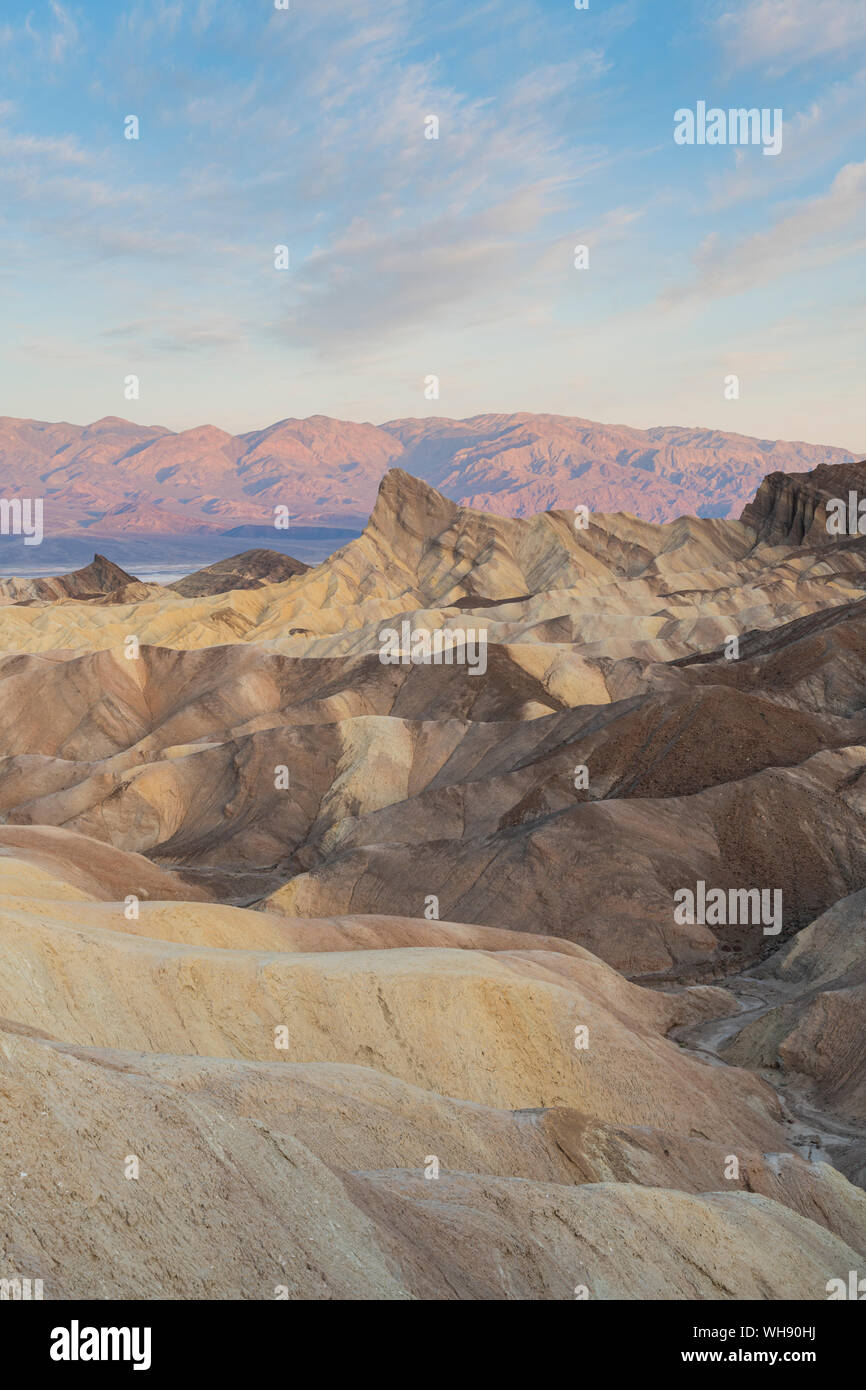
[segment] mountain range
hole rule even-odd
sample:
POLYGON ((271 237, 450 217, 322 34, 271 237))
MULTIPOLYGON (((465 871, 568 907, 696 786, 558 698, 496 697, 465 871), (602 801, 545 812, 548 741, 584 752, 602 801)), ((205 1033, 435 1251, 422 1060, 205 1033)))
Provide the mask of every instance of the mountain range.
POLYGON ((275 506, 287 507, 293 522, 310 526, 362 526, 371 512, 382 475, 395 465, 429 484, 460 505, 515 516, 584 505, 597 512, 627 511, 658 524, 685 515, 737 516, 768 472, 800 472, 853 459, 838 447, 762 440, 708 429, 665 427, 643 430, 563 416, 520 413, 482 415, 463 420, 432 418, 397 420, 379 426, 327 418, 287 419, 260 430, 234 436, 209 424, 178 432, 108 417, 86 426, 0 417, 0 474, 4 496, 44 497, 46 536, 218 533, 265 534, 252 528, 273 528, 275 506))

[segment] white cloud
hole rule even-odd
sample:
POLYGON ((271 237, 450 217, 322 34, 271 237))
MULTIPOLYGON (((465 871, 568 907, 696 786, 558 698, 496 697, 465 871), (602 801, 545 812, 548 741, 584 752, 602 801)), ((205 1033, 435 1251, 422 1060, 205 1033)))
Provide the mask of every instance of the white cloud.
POLYGON ((79 30, 71 14, 59 0, 48 0, 48 16, 45 15, 45 7, 37 14, 32 13, 27 16, 23 31, 35 46, 40 56, 55 64, 61 63, 79 46, 79 30))
POLYGON ((849 56, 856 49, 866 48, 866 5, 863 0, 743 0, 733 8, 727 11, 715 21, 715 27, 730 62, 737 68, 766 66, 778 72, 785 71, 797 64, 835 55, 849 56))
MULTIPOLYGON (((43 160, 52 164, 67 165, 87 165, 92 159, 73 136, 50 137, 27 134, 16 134, 4 129, 0 129, 0 162, 7 166, 10 160, 18 158, 30 161, 35 160, 43 160)), ((0 120, 4 113, 0 108, 0 120)))
POLYGON ((737 150, 734 170, 726 169, 709 181, 709 210, 715 212, 754 200, 765 201, 769 195, 777 198, 811 178, 820 177, 848 142, 856 142, 866 131, 866 66, 845 79, 830 83, 810 99, 804 109, 784 114, 785 157, 775 160, 755 159, 753 151, 741 147, 737 150))
POLYGON ((866 250, 866 162, 848 164, 839 170, 826 192, 800 202, 773 223, 767 230, 727 243, 715 233, 705 239, 694 259, 697 275, 690 283, 670 287, 661 298, 668 307, 691 301, 701 301, 738 294, 795 272, 810 273, 819 267, 866 250))

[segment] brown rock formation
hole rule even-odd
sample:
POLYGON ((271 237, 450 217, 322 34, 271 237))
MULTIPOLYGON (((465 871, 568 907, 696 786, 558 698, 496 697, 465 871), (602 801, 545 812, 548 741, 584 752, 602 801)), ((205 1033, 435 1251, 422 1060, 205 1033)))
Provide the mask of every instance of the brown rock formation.
MULTIPOLYGON (((400 467, 385 474, 366 532, 313 570, 265 550, 232 557, 164 591, 102 562, 0 605, 0 1165, 9 1199, 0 1232, 0 1269, 44 1279, 47 1296, 178 1298, 575 1298, 683 1299, 826 1298, 827 1281, 857 1268, 866 1253, 864 1038, 866 843, 866 544, 820 536, 820 499, 853 475, 845 468, 767 484, 742 521, 683 517, 661 525, 597 512, 581 530, 568 510, 514 518, 464 508, 400 467), (782 929, 768 936, 761 920, 686 921, 674 914, 676 893, 697 886, 783 891, 782 929), (484 634, 482 663, 382 662, 383 631, 484 634)), ((256 487, 330 448, 351 477, 361 448, 375 452, 365 487, 401 448, 445 470, 459 422, 398 422, 384 430, 286 421, 243 444, 205 428, 182 441, 197 480, 243 461, 256 487)), ((157 460, 168 487, 179 436, 106 422, 90 430, 20 427, 20 447, 90 460, 94 478, 124 448, 124 471, 146 483, 157 460)), ((543 448, 528 417, 488 417, 459 427, 482 496, 481 444, 498 428, 525 469, 543 448)))

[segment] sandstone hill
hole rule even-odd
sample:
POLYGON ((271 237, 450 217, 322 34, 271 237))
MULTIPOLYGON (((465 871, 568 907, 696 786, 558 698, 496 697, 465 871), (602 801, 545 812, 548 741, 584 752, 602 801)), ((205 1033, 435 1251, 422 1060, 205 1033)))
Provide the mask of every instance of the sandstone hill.
POLYGON ((260 549, 245 552, 227 558, 186 576, 166 587, 186 597, 223 593, 235 589, 259 588, 268 583, 279 583, 306 571, 310 566, 292 557, 272 550, 260 549))
POLYGON ((147 596, 148 588, 107 558, 97 553, 92 563, 81 569, 56 577, 14 578, 0 578, 0 602, 7 600, 19 603, 35 600, 109 598, 113 601, 119 597, 128 601, 147 596))
POLYGON ((866 1256, 865 931, 866 841, 866 543, 798 522, 837 476, 792 477, 783 503, 771 478, 741 520, 685 517, 658 526, 624 513, 594 513, 584 529, 563 509, 517 518, 464 508, 400 467, 386 472, 365 533, 312 570, 262 551, 234 557, 170 588, 145 587, 107 562, 72 586, 6 594, 0 610, 0 1159, 10 1214, 0 1226, 0 1269, 44 1279, 47 1297, 474 1299, 552 1298, 819 1299, 866 1256), (697 887, 782 892, 779 924, 678 920, 674 895, 697 887), (484 663, 383 663, 381 632, 473 634, 484 663))

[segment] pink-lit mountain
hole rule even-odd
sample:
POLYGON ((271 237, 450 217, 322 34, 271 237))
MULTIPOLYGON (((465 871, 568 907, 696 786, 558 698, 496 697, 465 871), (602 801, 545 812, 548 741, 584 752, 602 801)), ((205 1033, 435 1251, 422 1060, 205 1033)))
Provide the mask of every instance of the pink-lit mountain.
POLYGON ((0 417, 0 471, 5 495, 45 497, 47 530, 56 535, 222 532, 238 526, 271 526, 276 505, 286 505, 294 524, 337 526, 363 523, 371 511, 382 475, 395 465, 419 477, 462 505, 518 516, 584 504, 594 511, 627 511, 657 523, 685 514, 737 516, 768 473, 809 471, 820 465, 846 462, 854 456, 840 448, 795 442, 768 441, 706 429, 663 427, 646 430, 597 423, 574 417, 520 413, 455 420, 436 418, 394 420, 380 426, 321 417, 283 420, 259 431, 233 436, 209 424, 179 432, 108 417, 86 426, 0 417))

